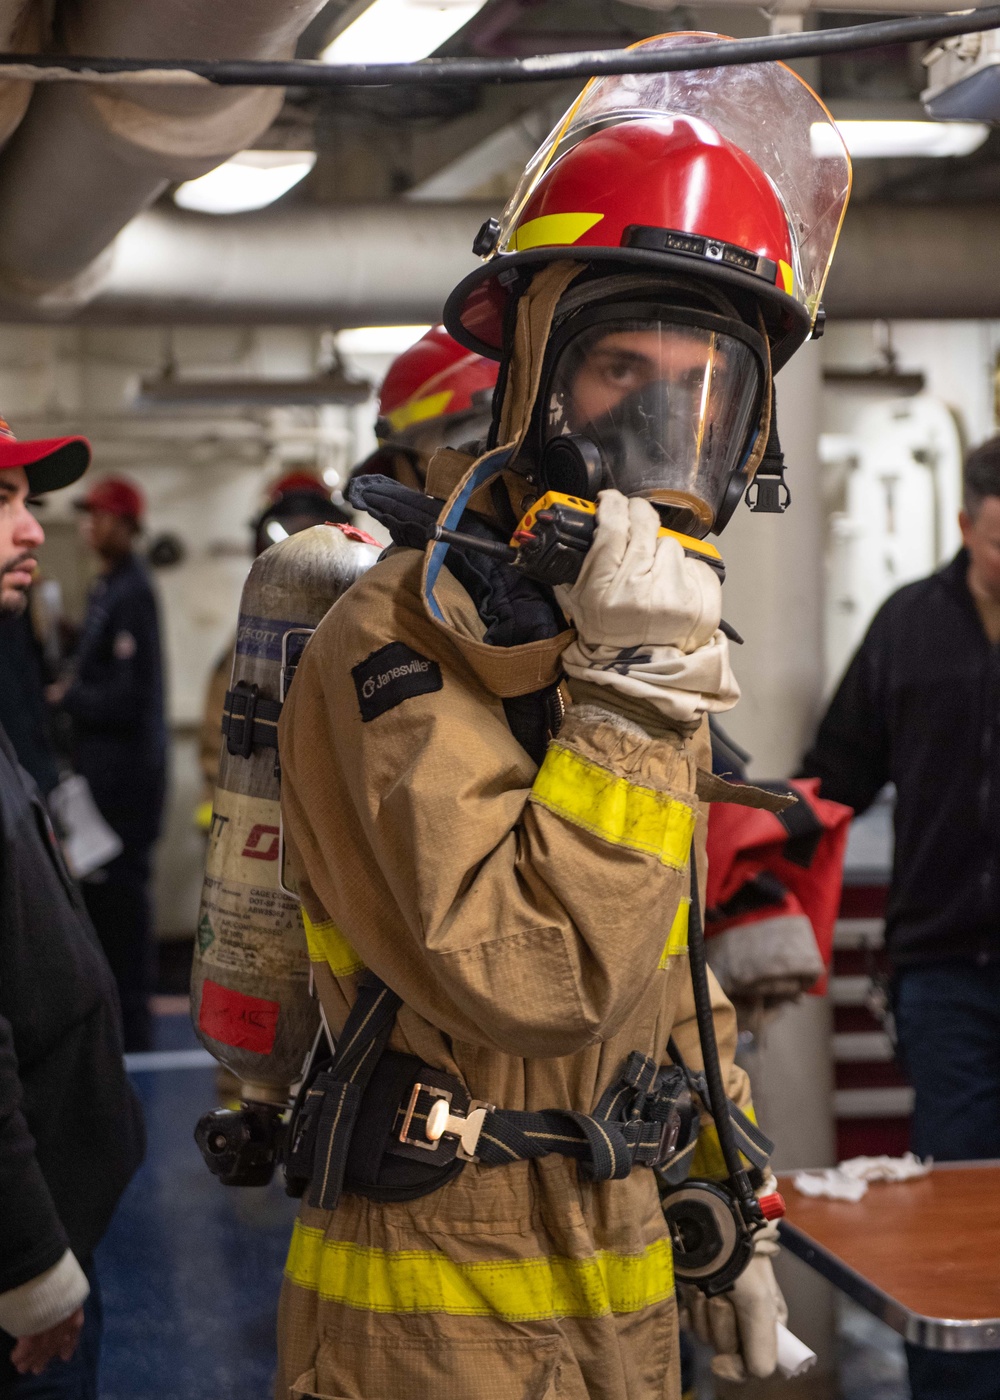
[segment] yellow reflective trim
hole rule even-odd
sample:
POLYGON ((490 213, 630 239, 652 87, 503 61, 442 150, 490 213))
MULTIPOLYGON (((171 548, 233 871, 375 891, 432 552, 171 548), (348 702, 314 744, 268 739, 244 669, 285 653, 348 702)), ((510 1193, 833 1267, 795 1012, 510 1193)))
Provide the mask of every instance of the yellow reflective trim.
POLYGON ((310 961, 328 964, 333 974, 339 977, 346 977, 365 970, 365 964, 331 919, 314 924, 303 907, 301 912, 307 940, 310 961))
MULTIPOLYGON (((704 1124, 701 1128, 697 1139, 689 1173, 690 1176, 720 1180, 729 1177, 719 1140, 717 1130, 714 1124, 704 1124)), ((756 1125, 757 1121, 752 1103, 741 1107, 744 1114, 756 1125)), ((741 1154, 741 1161, 748 1170, 752 1165, 746 1157, 741 1154)))
POLYGON ((386 1250, 325 1238, 323 1231, 296 1221, 284 1273, 294 1285, 346 1306, 377 1313, 442 1313, 459 1316, 487 1316, 519 1321, 573 1317, 592 1317, 638 1312, 671 1296, 674 1289, 672 1252, 668 1239, 657 1241, 635 1256, 602 1251, 582 1260, 556 1256, 457 1263, 440 1252, 428 1250, 386 1250))
POLYGON ((794 289, 794 273, 792 267, 785 261, 779 260, 778 265, 785 293, 789 295, 793 295, 794 289))
POLYGON ((556 742, 550 744, 532 787, 531 800, 611 843, 655 855, 664 864, 683 870, 687 864, 695 821, 693 808, 664 792, 634 784, 556 742))
POLYGON ((686 953, 688 949, 689 915, 691 901, 689 897, 683 897, 676 912, 657 967, 662 970, 666 968, 670 957, 686 953))
POLYGON ((195 807, 193 815, 194 824, 199 831, 207 832, 211 829, 213 816, 213 803, 210 799, 200 803, 195 807))
POLYGON ((435 418, 444 414, 454 394, 454 390, 445 390, 419 399, 411 399, 387 415, 389 423, 396 432, 401 431, 413 424, 435 418))
POLYGON ((544 215, 528 221, 516 229, 510 244, 511 251, 523 251, 542 246, 573 244, 604 218, 604 214, 579 212, 544 215))

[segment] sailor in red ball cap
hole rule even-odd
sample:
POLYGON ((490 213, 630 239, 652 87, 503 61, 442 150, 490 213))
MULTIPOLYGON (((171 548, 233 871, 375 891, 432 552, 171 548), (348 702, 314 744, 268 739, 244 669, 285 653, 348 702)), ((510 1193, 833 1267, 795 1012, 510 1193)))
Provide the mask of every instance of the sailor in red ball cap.
POLYGON ((5 420, 0 417, 0 612, 21 612, 26 605, 27 592, 37 565, 34 553, 44 541, 44 531, 29 509, 31 497, 72 484, 82 475, 90 461, 90 445, 81 437, 26 441, 19 441, 5 420))
POLYGON ((50 699, 73 719, 75 769, 87 778, 101 814, 122 840, 124 851, 101 872, 103 879, 84 884, 86 905, 119 985, 127 1051, 149 1049, 152 1025, 147 1001, 152 988, 153 941, 149 888, 152 852, 160 829, 164 799, 167 739, 164 716, 163 678, 157 604, 147 571, 133 549, 147 510, 140 488, 123 475, 99 479, 76 505, 83 514, 80 532, 99 558, 100 573, 90 591, 85 619, 70 674, 50 690, 50 699))

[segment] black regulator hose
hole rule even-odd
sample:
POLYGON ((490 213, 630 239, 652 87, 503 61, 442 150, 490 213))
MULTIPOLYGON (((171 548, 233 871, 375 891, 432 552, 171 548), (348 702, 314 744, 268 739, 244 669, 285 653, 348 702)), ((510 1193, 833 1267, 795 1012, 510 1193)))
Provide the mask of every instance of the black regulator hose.
POLYGON ((689 959, 694 1001, 708 1097, 708 1107, 715 1124, 725 1165, 745 1224, 752 1229, 764 1223, 764 1218, 737 1146, 724 1085, 713 1019, 704 932, 694 850, 692 846, 690 865, 691 877, 691 901, 689 913, 689 959))

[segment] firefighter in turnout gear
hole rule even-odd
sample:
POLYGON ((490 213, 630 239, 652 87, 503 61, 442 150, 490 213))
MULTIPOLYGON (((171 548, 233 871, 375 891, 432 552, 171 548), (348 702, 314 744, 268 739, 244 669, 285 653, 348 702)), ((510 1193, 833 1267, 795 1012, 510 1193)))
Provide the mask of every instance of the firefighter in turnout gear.
MULTIPOLYGON (((706 561, 703 536, 721 528, 759 470, 781 489, 771 376, 811 331, 849 188, 847 156, 816 160, 809 127, 830 118, 813 93, 782 65, 592 81, 530 166, 504 217, 476 240, 487 261, 451 295, 445 321, 458 341, 501 362, 488 451, 479 457, 444 449, 432 459, 423 495, 380 477, 360 478, 350 499, 389 527, 396 545, 335 604, 307 644, 279 721, 285 870, 301 901, 316 993, 337 1047, 299 1097, 286 1162, 306 1191, 289 1252, 280 1310, 277 1396, 359 1400, 674 1399, 680 1394, 674 1256, 659 1192, 678 1162, 698 1180, 728 1177, 718 1135, 706 1114, 684 1126, 679 1064, 696 1080, 704 1064, 687 943, 704 903, 706 802, 713 795, 707 717, 737 703, 717 573, 706 561), (526 511, 550 491, 597 503, 594 538, 577 576, 554 587, 500 557, 526 511), (434 533, 461 530, 466 549, 434 533), (752 126, 767 111, 770 136, 752 126)), ((770 1267, 776 1228, 763 1227, 734 1286, 716 1297, 686 1296, 696 1329, 720 1349, 720 1375, 770 1374, 784 1308, 770 1267)), ((734 1065, 735 1014, 713 981, 710 1013, 745 1164, 762 1191, 768 1174, 743 1072, 734 1065)))

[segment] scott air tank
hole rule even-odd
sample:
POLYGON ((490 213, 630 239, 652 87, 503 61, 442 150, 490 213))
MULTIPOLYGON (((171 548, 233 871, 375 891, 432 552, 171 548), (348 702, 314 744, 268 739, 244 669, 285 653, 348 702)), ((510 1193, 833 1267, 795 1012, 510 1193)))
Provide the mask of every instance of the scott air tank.
POLYGON ((320 524, 267 548, 255 561, 243 589, 230 690, 226 702, 218 782, 215 792, 191 985, 192 1018, 200 1040, 241 1082, 243 1099, 282 1103, 300 1075, 319 1021, 316 1003, 310 994, 308 952, 298 900, 283 888, 279 769, 276 742, 278 714, 306 641, 331 606, 377 558, 381 546, 354 527, 320 524))

